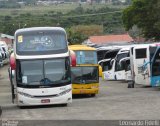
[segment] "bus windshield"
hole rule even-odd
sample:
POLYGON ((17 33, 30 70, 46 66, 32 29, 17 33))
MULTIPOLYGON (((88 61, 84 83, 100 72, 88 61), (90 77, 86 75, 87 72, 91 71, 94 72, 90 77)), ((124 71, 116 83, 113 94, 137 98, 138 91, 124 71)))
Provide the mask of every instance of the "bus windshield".
POLYGON ((109 50, 98 50, 97 53, 98 61, 103 60, 105 53, 109 50))
POLYGON ((111 64, 111 60, 107 61, 106 61, 102 63, 102 70, 104 71, 108 71, 112 69, 113 64, 111 64))
POLYGON ((97 52, 95 51, 75 51, 77 59, 75 60, 77 60, 77 64, 97 64, 98 60, 97 62, 97 52))
POLYGON ((47 86, 58 86, 66 84, 70 84, 71 83, 70 72, 69 62, 69 58, 65 58, 61 59, 57 59, 35 60, 24 61, 26 60, 17 61, 17 68, 18 66, 17 75, 17 84, 20 86, 30 87, 47 86))
POLYGON ((115 71, 118 71, 125 70, 125 64, 122 65, 121 63, 121 66, 119 61, 124 58, 127 57, 129 57, 129 52, 125 53, 117 54, 117 56, 115 66, 115 71))
POLYGON ((96 66, 83 66, 78 67, 72 67, 71 69, 72 83, 77 84, 87 84, 94 83, 98 83, 99 79, 98 81, 98 67, 96 66))
POLYGON ((157 51, 154 59, 152 65, 152 76, 160 76, 160 69, 159 71, 160 65, 160 49, 157 50, 159 51, 157 51))
POLYGON ((49 31, 32 31, 28 32, 22 32, 17 34, 16 37, 16 53, 20 55, 41 55, 54 53, 54 54, 67 52, 67 41, 65 33, 61 32, 49 31))

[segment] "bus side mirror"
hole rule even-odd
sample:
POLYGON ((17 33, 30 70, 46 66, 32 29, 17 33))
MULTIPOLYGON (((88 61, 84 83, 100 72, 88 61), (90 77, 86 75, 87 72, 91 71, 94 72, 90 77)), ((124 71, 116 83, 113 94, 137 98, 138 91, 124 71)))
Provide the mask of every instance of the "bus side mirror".
POLYGON ((116 59, 112 59, 110 62, 111 67, 112 66, 115 60, 116 59))
POLYGON ((74 51, 70 50, 70 62, 72 67, 75 67, 76 65, 76 55, 74 51))
POLYGON ((14 53, 12 53, 10 57, 10 66, 12 70, 15 70, 16 68, 16 63, 14 55, 14 53))
POLYGON ((12 70, 12 72, 11 77, 14 78, 15 76, 15 70, 12 70))
POLYGON ((9 78, 12 79, 14 78, 15 74, 15 70, 12 70, 10 66, 8 70, 9 74, 9 78))

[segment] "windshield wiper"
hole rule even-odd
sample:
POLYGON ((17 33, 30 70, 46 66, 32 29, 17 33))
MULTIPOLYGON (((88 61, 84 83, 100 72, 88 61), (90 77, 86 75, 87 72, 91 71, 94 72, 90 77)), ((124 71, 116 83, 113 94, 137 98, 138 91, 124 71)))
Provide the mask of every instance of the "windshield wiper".
POLYGON ((67 80, 63 80, 53 81, 49 80, 51 79, 45 78, 41 80, 40 83, 42 85, 47 85, 54 84, 58 84, 67 82, 67 80))
POLYGON ((95 63, 89 62, 85 62, 85 64, 92 64, 93 65, 95 63))
POLYGON ((40 84, 40 81, 33 81, 29 83, 27 84, 40 84))
POLYGON ((98 83, 98 80, 86 80, 86 83, 98 83))
POLYGON ((51 79, 45 78, 41 80, 40 79, 40 84, 44 85, 42 84, 47 85, 48 85, 54 82, 50 80, 51 79))
POLYGON ((40 84, 39 88, 48 88, 52 86, 47 86, 43 85, 41 86, 40 84))
POLYGON ((79 81, 72 81, 72 83, 78 84, 82 83, 79 81))

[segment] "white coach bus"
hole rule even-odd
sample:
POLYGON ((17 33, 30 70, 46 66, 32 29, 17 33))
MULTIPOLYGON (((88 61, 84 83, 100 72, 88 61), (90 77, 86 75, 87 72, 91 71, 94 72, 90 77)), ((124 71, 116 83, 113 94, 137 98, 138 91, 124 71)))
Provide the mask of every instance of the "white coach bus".
MULTIPOLYGON (((131 79, 129 83, 128 82, 128 87, 130 88, 134 88, 134 83, 143 85, 148 86, 154 86, 158 83, 160 86, 159 81, 156 80, 156 82, 154 81, 153 83, 153 78, 159 79, 159 73, 156 71, 159 71, 159 69, 154 69, 159 67, 155 67, 156 65, 159 66, 159 64, 158 62, 155 66, 155 59, 160 59, 159 58, 159 51, 158 53, 159 48, 156 43, 152 43, 154 44, 141 44, 136 46, 132 48, 131 48, 130 52, 131 56, 130 54, 131 72, 131 79)), ((157 63, 158 60, 156 60, 157 63)))
POLYGON ((9 74, 11 83, 12 91, 12 97, 14 102, 19 106, 45 105, 54 104, 61 104, 66 105, 72 101, 72 87, 71 83, 70 60, 70 54, 68 48, 68 43, 66 33, 64 29, 59 27, 36 27, 32 28, 19 29, 15 32, 15 36, 14 51, 10 58, 10 65, 9 74))

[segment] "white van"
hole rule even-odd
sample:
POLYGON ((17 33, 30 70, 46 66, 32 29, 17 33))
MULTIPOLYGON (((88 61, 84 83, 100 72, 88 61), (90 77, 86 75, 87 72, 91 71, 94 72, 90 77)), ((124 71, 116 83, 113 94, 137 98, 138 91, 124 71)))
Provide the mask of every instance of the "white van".
POLYGON ((4 66, 3 65, 3 59, 2 54, 0 49, 0 67, 4 66))
POLYGON ((8 64, 9 62, 9 53, 7 44, 3 41, 0 41, 0 50, 2 57, 3 60, 3 64, 8 64))

